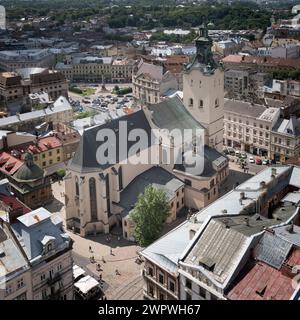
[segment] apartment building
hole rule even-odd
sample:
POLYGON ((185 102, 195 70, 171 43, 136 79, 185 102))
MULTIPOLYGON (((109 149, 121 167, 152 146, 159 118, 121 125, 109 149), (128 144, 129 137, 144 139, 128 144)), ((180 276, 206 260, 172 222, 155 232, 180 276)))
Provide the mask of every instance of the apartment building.
POLYGON ((30 94, 47 93, 50 99, 55 101, 57 99, 61 96, 68 97, 68 85, 66 79, 62 73, 44 68, 27 68, 23 69, 19 69, 13 72, 4 72, 0 74, 0 102, 4 108, 9 109, 9 104, 16 102, 27 104, 28 102, 28 97, 30 94))
POLYGON ((244 97, 245 98, 250 96, 254 94, 258 95, 258 91, 263 89, 259 89, 271 81, 271 76, 266 73, 259 73, 255 72, 250 69, 245 68, 243 69, 230 69, 225 71, 225 81, 224 79, 225 88, 228 97, 235 98, 240 98, 244 97))
POLYGON ((224 111, 224 145, 233 147, 254 154, 271 157, 271 139, 272 129, 278 120, 280 115, 280 108, 268 108, 262 105, 254 104, 248 102, 226 99, 225 98, 224 111))
POLYGON ((300 119, 295 116, 291 116, 287 119, 279 119, 273 128, 271 134, 272 138, 271 139, 271 143, 270 156, 272 160, 283 163, 290 158, 299 157, 300 153, 300 119))
POLYGON ((251 178, 205 208, 194 214, 190 215, 187 220, 142 251, 141 253, 145 260, 143 272, 144 283, 143 292, 145 299, 156 300, 174 299, 187 300, 236 300, 240 299, 265 300, 273 299, 280 300, 297 300, 300 288, 291 286, 291 279, 300 272, 287 272, 300 263, 300 249, 299 245, 300 233, 300 213, 299 209, 300 193, 300 167, 278 166, 267 168, 251 178))
MULTIPOLYGON (((40 208, 36 210, 13 218, 5 216, 0 216, 0 247, 3 248, 1 252, 0 259, 4 266, 4 282, 0 288, 0 295, 3 295, 5 300, 73 300, 73 270, 72 247, 72 241, 68 235, 64 232, 62 225, 62 220, 57 216, 53 216, 45 208, 40 208)), ((1 268, 1 277, 3 272, 1 268)))
POLYGON ((300 81, 294 80, 281 80, 273 79, 273 80, 269 85, 265 85, 263 88, 263 92, 265 97, 275 98, 278 99, 282 100, 286 97, 289 96, 300 97, 300 81))
POLYGON ((153 104, 160 102, 162 97, 167 91, 171 90, 176 91, 178 87, 178 84, 175 76, 169 71, 165 72, 163 66, 151 64, 145 62, 141 59, 137 65, 132 77, 133 89, 133 93, 134 97, 142 103, 153 104))
POLYGON ((110 57, 92 56, 84 54, 76 54, 71 57, 65 62, 61 62, 56 65, 55 69, 61 72, 69 81, 74 82, 79 81, 107 83, 122 83, 131 82, 132 75, 132 71, 134 66, 134 61, 130 59, 123 57, 115 57, 117 58, 110 57))
POLYGON ((53 53, 52 53, 50 49, 31 49, 27 50, 20 50, 0 51, 0 69, 3 71, 15 71, 16 69, 27 68, 52 68, 55 64, 55 57, 53 53))
POLYGON ((4 118, 0 118, 0 126, 1 130, 22 131, 34 133, 48 129, 52 129, 56 127, 59 123, 70 123, 73 119, 73 111, 72 107, 68 101, 65 97, 61 96, 53 103, 48 107, 44 109, 18 114, 4 118))

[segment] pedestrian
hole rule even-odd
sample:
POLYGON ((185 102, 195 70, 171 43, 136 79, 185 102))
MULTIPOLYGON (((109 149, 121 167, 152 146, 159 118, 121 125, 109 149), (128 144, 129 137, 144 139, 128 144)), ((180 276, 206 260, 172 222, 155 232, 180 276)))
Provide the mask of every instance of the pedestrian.
POLYGON ((89 252, 92 252, 92 248, 90 244, 89 247, 89 252))
POLYGON ((117 268, 115 271, 116 276, 117 275, 121 275, 120 274, 118 270, 117 268))
POLYGON ((110 255, 113 255, 112 248, 110 248, 110 255))
POLYGON ((101 284, 102 281, 102 273, 99 274, 99 280, 101 284))

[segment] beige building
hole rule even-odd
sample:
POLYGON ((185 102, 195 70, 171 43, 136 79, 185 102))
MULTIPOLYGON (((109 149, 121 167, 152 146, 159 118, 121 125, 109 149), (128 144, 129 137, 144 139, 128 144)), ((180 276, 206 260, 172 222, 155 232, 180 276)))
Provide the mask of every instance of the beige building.
POLYGON ((59 123, 70 123, 73 119, 73 111, 72 107, 68 101, 65 97, 61 96, 53 103, 48 107, 44 109, 15 115, 3 118, 0 118, 0 130, 23 131, 30 132, 35 131, 40 131, 42 125, 48 126, 51 130, 52 127, 54 130, 59 123))
POLYGON ((24 69, 19 69, 13 72, 2 72, 0 75, 0 101, 2 109, 10 112, 12 108, 15 108, 14 104, 25 105, 29 105, 29 94, 47 93, 50 100, 55 100, 61 96, 68 97, 68 84, 66 79, 62 73, 42 68, 26 68, 24 69))
POLYGON ((56 65, 55 69, 61 72, 69 81, 74 82, 79 81, 94 82, 117 83, 126 83, 131 82, 132 75, 132 71, 134 66, 134 61, 130 59, 123 57, 118 57, 114 58, 110 57, 92 56, 91 56, 85 54, 75 55, 62 64, 61 62, 56 65))
POLYGON ((72 241, 62 228, 62 222, 58 216, 52 216, 45 208, 40 208, 36 210, 20 216, 9 221, 0 216, 0 231, 1 239, 0 246, 5 249, 0 257, 1 261, 7 267, 3 270, 9 270, 9 274, 4 274, 5 277, 4 290, 0 290, 0 298, 3 294, 5 300, 73 300, 73 276, 72 241))
POLYGON ((271 141, 270 158, 275 161, 283 163, 290 158, 299 157, 300 153, 300 118, 294 117, 296 116, 292 116, 288 119, 280 119, 276 124, 272 130, 271 135, 271 141))
POLYGON ((254 154, 270 157, 271 151, 271 141, 272 129, 278 120, 280 115, 280 109, 276 108, 268 108, 262 105, 252 104, 248 102, 226 99, 225 98, 224 113, 224 145, 254 154))
POLYGON ((208 36, 208 30, 204 27, 200 29, 200 33, 196 41, 197 52, 193 60, 186 68, 183 74, 183 103, 187 109, 195 119, 199 121, 206 130, 206 144, 220 151, 222 150, 223 138, 224 97, 224 72, 215 62, 211 51, 212 41, 208 36))
POLYGON ((147 63, 142 60, 138 63, 137 68, 132 77, 133 89, 133 94, 135 98, 143 104, 154 104, 158 103, 163 100, 160 98, 163 96, 170 90, 176 91, 178 87, 178 83, 175 76, 169 71, 164 72, 164 68, 163 66, 147 63))

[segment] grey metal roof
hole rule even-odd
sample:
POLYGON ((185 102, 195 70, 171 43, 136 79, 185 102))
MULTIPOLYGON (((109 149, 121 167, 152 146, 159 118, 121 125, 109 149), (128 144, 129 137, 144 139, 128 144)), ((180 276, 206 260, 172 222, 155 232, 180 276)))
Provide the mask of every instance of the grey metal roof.
POLYGON ((216 219, 212 219, 209 223, 202 234, 200 238, 196 243, 188 255, 184 260, 185 263, 199 267, 204 267, 209 274, 218 282, 222 284, 230 277, 235 270, 245 249, 247 248, 250 242, 248 237, 232 228, 228 228, 222 223, 216 219), (211 267, 205 265, 205 261, 209 261, 211 267))
POLYGON ((47 239, 55 239, 55 253, 68 247, 70 243, 70 239, 68 235, 57 225, 51 220, 51 215, 45 208, 41 208, 34 211, 19 217, 17 222, 11 225, 12 228, 17 238, 24 250, 29 260, 34 263, 35 259, 41 258, 43 255, 43 242, 47 239))
POLYGON ((185 129, 204 129, 202 125, 192 117, 192 115, 187 111, 182 102, 176 95, 175 97, 165 100, 157 104, 148 106, 148 110, 151 111, 151 119, 155 125, 159 128, 167 129, 170 131, 174 129, 184 130, 185 129))
POLYGON ((280 269, 283 263, 286 259, 293 245, 293 244, 269 232, 265 232, 263 236, 259 242, 255 250, 255 258, 260 261, 264 262, 273 267, 277 269, 280 269))
POLYGON ((296 204, 298 204, 300 201, 300 192, 290 192, 292 193, 288 193, 282 200, 284 202, 290 202, 296 204))
POLYGON ((296 225, 293 225, 292 229, 292 233, 290 230, 291 230, 291 226, 290 225, 286 226, 280 226, 272 229, 274 230, 277 237, 279 237, 298 247, 300 247, 300 227, 296 225))
POLYGON ((190 241, 190 232, 191 224, 189 221, 185 221, 185 222, 165 235, 149 246, 142 251, 141 252, 142 255, 158 264, 161 267, 171 273, 176 274, 177 270, 177 263, 185 249, 190 241))
POLYGON ((252 103, 236 100, 224 99, 224 111, 226 112, 230 112, 244 115, 257 118, 258 117, 266 110, 266 107, 262 105, 254 104, 250 104, 252 103))
POLYGON ((139 76, 143 74, 147 74, 151 76, 150 77, 156 80, 161 80, 163 76, 163 67, 161 66, 156 65, 144 62, 145 61, 141 61, 139 65, 138 72, 137 70, 136 76, 139 76))
MULTIPOLYGON (((205 145, 204 148, 204 162, 203 171, 199 172, 194 172, 194 175, 205 177, 209 177, 213 176, 216 172, 218 166, 224 162, 228 159, 220 153, 215 149, 205 145)), ((185 172, 187 169, 185 165, 185 164, 184 160, 182 164, 177 164, 173 167, 177 170, 185 172)), ((193 162, 189 162, 187 163, 191 163, 193 162)))
POLYGON ((176 195, 176 191, 184 186, 183 182, 167 171, 159 167, 152 167, 152 168, 142 173, 133 180, 121 193, 119 205, 124 208, 124 214, 128 214, 136 203, 140 194, 142 194, 147 186, 151 185, 155 188, 165 191, 168 201, 170 201, 176 195))
POLYGON ((295 117, 291 117, 290 119, 279 119, 275 126, 274 125, 273 131, 276 132, 286 134, 293 136, 300 136, 300 118, 296 119, 295 117))
POLYGON ((50 218, 51 216, 50 212, 47 210, 43 208, 38 208, 40 209, 37 209, 28 213, 17 218, 17 220, 21 222, 24 226, 29 227, 30 227, 43 221, 50 218))
MULTIPOLYGON (((120 140, 119 133, 119 124, 122 120, 127 123, 127 134, 124 139, 127 139, 129 132, 133 129, 142 129, 146 131, 148 140, 148 146, 151 147, 151 128, 143 110, 140 110, 136 112, 110 121, 104 124, 92 127, 87 129, 83 131, 78 148, 70 164, 70 168, 78 172, 83 172, 100 171, 109 167, 126 159, 121 158, 128 155, 119 154, 119 146, 120 140), (98 132, 103 129, 109 129, 113 130, 116 136, 116 145, 114 146, 116 151, 116 159, 115 163, 109 164, 99 164, 96 158, 97 150, 104 142, 100 141, 96 141, 96 137, 98 132)), ((136 142, 128 141, 127 146, 127 152, 136 142)))
POLYGON ((0 127, 15 124, 24 121, 31 120, 44 117, 47 115, 56 114, 54 113, 61 112, 71 110, 73 109, 65 97, 59 97, 54 103, 52 107, 49 107, 42 110, 38 110, 21 114, 18 116, 15 115, 4 118, 0 118, 0 127))

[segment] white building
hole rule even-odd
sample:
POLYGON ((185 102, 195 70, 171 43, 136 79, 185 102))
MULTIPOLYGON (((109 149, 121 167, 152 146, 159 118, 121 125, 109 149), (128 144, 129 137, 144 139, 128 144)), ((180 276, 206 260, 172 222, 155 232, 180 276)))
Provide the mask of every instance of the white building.
POLYGON ((270 157, 271 153, 271 133, 272 129, 278 120, 280 115, 280 108, 268 108, 262 105, 254 104, 248 102, 225 99, 224 112, 224 145, 236 148, 251 153, 270 157))

